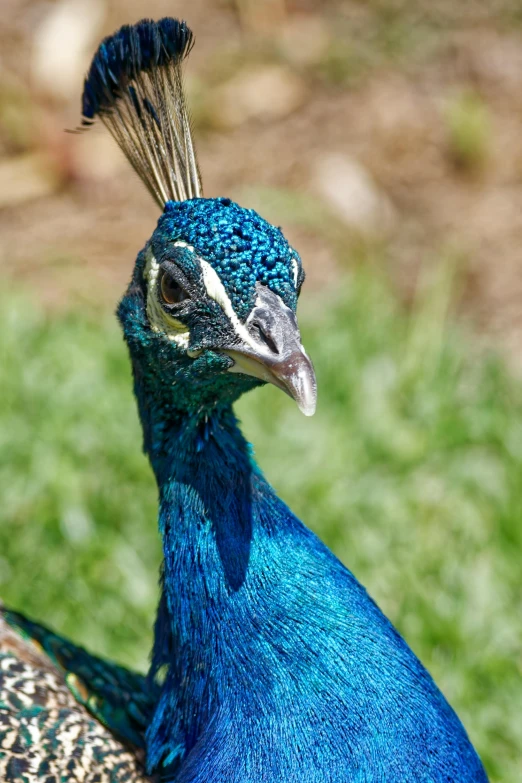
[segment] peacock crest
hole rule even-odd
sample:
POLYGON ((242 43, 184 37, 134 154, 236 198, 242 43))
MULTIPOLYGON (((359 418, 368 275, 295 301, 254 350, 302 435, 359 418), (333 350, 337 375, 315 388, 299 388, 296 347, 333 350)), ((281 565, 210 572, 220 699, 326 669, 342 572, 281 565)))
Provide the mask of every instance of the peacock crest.
POLYGON ((165 17, 157 22, 143 20, 135 25, 125 25, 115 34, 104 39, 95 54, 85 81, 82 102, 82 129, 89 129, 98 117, 108 129, 160 207, 170 200, 181 201, 202 196, 202 185, 192 135, 190 117, 184 95, 182 71, 182 63, 192 49, 195 38, 185 22, 165 17))

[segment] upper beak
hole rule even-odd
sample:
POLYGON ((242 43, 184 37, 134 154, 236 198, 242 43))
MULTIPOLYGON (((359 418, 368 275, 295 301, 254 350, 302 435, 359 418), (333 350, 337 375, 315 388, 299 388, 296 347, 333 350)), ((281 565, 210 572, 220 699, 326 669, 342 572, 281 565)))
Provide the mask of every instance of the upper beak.
POLYGON ((315 374, 313 366, 302 345, 296 318, 292 310, 283 303, 282 299, 265 286, 258 284, 256 304, 249 316, 245 325, 243 334, 238 335, 238 342, 222 350, 234 360, 234 364, 229 371, 249 375, 273 384, 284 391, 295 400, 300 410, 307 416, 313 415, 316 407, 317 389, 315 374))

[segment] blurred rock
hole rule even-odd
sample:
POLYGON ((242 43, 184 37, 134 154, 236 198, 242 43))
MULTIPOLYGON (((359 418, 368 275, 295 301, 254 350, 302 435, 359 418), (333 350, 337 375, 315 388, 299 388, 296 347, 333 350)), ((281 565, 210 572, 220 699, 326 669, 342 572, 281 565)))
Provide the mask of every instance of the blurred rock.
POLYGON ((66 99, 79 90, 83 81, 83 77, 100 36, 100 30, 105 14, 105 0, 61 0, 50 7, 50 10, 34 34, 31 67, 33 85, 42 92, 58 100, 66 99))
POLYGON ((315 162, 312 175, 315 188, 335 214, 347 225, 364 234, 382 234, 390 230, 394 224, 395 211, 388 197, 378 187, 367 170, 357 161, 347 155, 339 154, 325 154, 315 162))
POLYGON ((286 0, 236 0, 235 4, 237 9, 242 27, 247 31, 259 35, 274 33, 280 27, 287 15, 286 0))
POLYGON ((464 30, 455 36, 455 49, 453 53, 455 60, 454 67, 458 72, 461 79, 468 80, 471 76, 473 83, 499 91, 518 91, 522 77, 522 50, 519 37, 514 30, 507 34, 501 34, 498 30, 482 28, 474 30, 464 30))
POLYGON ((59 184, 59 179, 44 158, 37 154, 28 154, 0 161, 0 181, 2 185, 0 189, 0 208, 11 207, 38 198, 49 195, 55 191, 59 184))
POLYGON ((280 66, 272 65, 245 69, 215 91, 212 106, 212 119, 217 125, 225 128, 238 126, 251 119, 272 120, 285 117, 301 106, 305 99, 306 91, 304 83, 288 69, 280 66))
POLYGON ((314 65, 321 61, 328 47, 330 40, 328 29, 324 19, 318 16, 298 15, 292 15, 281 29, 280 36, 280 47, 286 59, 297 66, 307 66, 314 65))

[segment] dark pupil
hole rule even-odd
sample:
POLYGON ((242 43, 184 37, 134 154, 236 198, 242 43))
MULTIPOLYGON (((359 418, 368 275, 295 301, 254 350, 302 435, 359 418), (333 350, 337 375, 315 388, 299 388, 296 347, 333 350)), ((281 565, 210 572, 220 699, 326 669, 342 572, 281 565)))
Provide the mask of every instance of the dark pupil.
POLYGON ((165 272, 161 279, 161 292, 163 300, 168 304, 175 304, 182 301, 187 297, 183 289, 171 275, 165 272))

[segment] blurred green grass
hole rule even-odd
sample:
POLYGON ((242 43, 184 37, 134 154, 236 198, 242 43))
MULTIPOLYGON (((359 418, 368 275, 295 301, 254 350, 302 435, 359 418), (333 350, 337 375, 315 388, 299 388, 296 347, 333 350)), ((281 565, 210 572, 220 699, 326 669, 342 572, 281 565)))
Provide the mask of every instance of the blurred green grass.
MULTIPOLYGON (((335 295, 306 297, 300 312, 305 343, 317 366, 320 405, 315 419, 305 420, 276 389, 263 389, 243 398, 237 409, 267 476, 296 513, 323 538, 362 581, 426 665, 463 720, 494 781, 520 781, 519 751, 522 746, 521 611, 520 555, 522 551, 522 390, 497 356, 478 352, 472 339, 446 320, 453 284, 446 268, 440 275, 424 287, 412 312, 405 313, 378 272, 361 269, 348 278, 335 295)), ((131 665, 144 667, 150 643, 160 551, 156 528, 156 493, 150 470, 140 450, 141 437, 132 394, 128 359, 115 320, 87 305, 59 315, 47 315, 28 293, 12 288, 2 296, 0 312, 0 498, 0 594, 5 602, 55 627, 91 649, 131 665)))

